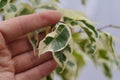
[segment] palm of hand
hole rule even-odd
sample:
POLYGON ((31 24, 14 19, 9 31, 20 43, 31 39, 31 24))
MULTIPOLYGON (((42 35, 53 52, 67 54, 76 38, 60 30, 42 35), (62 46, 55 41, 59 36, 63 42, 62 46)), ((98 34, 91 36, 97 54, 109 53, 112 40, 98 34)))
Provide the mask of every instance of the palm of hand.
MULTIPOLYGON (((26 34, 30 32, 40 28, 41 27, 50 25, 54 24, 58 22, 60 18, 60 14, 58 12, 54 11, 47 11, 49 12, 44 12, 40 14, 36 14, 25 16, 20 17, 13 19, 5 21, 0 23, 1 27, 0 25, 0 80, 39 80, 46 76, 55 69, 56 65, 56 63, 53 59, 51 54, 49 53, 42 55, 39 60, 39 58, 33 54, 32 47, 29 43, 28 39, 27 38, 26 34), (51 14, 51 16, 49 15, 48 17, 48 14, 51 14), (33 23, 30 23, 31 22, 33 23)), ((40 35, 40 39, 42 39, 45 35, 46 34, 42 33, 40 35)))

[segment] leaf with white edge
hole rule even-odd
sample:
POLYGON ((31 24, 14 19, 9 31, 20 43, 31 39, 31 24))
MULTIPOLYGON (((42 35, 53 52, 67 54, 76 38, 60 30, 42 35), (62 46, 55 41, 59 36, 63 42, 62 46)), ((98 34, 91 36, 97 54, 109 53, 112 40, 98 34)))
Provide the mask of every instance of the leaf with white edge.
POLYGON ((57 9, 53 6, 49 5, 44 5, 40 7, 40 8, 52 10, 56 10, 57 9))
POLYGON ((105 63, 101 64, 103 65, 103 69, 104 73, 108 78, 112 78, 112 72, 110 66, 105 63))
POLYGON ((106 32, 100 34, 100 38, 104 46, 107 50, 110 50, 108 51, 114 53, 113 41, 112 36, 108 33, 104 33, 106 32))
POLYGON ((81 28, 85 31, 89 38, 90 38, 91 42, 95 42, 97 37, 98 37, 98 35, 97 31, 94 26, 91 25, 85 21, 81 20, 80 23, 81 28))
POLYGON ((56 25, 56 30, 55 31, 50 33, 47 35, 46 36, 41 42, 40 40, 39 49, 39 57, 40 55, 41 54, 42 54, 48 51, 57 52, 63 50, 68 44, 71 38, 71 32, 68 26, 62 23, 60 23, 56 25))
POLYGON ((51 51, 53 54, 54 59, 58 62, 59 65, 63 66, 67 60, 66 55, 67 54, 71 53, 71 51, 72 51, 70 46, 69 45, 71 38, 71 32, 68 26, 62 23, 60 23, 56 25, 56 27, 55 31, 52 32, 47 35, 46 36, 41 42, 40 40, 39 47, 39 52, 38 56, 40 56, 40 55, 45 53, 49 51, 51 51))
POLYGON ((83 68, 84 64, 85 66, 85 61, 82 54, 78 53, 77 51, 73 50, 73 53, 72 53, 75 59, 75 60, 77 67, 76 71, 74 72, 76 72, 76 76, 78 76, 79 72, 80 69, 83 68))
POLYGON ((19 13, 18 11, 17 16, 30 14, 34 13, 34 8, 30 5, 26 3, 22 3, 20 4, 19 13))
POLYGON ((5 19, 5 20, 8 19, 15 17, 15 16, 17 12, 17 8, 15 4, 10 3, 4 7, 5 19))
POLYGON ((52 10, 50 9, 55 10, 57 9, 57 5, 56 5, 55 1, 51 0, 47 1, 43 1, 42 0, 41 5, 35 6, 35 8, 43 10, 49 9, 52 10))
POLYGON ((36 31, 32 32, 28 34, 28 39, 33 48, 35 54, 35 52, 36 52, 39 40, 38 37, 39 37, 39 33, 36 31))
POLYGON ((35 6, 40 4, 41 0, 30 0, 33 5, 35 5, 35 6))
POLYGON ((58 9, 60 8, 56 9, 61 12, 63 15, 63 19, 65 17, 75 21, 80 20, 84 20, 91 24, 92 24, 94 23, 90 21, 86 16, 86 14, 85 16, 82 12, 74 10, 62 9, 58 9))
POLYGON ((108 54, 106 50, 105 49, 101 49, 99 50, 98 51, 98 58, 105 59, 103 60, 108 60, 109 62, 110 59, 108 54))
POLYGON ((64 69, 59 66, 56 70, 56 73, 60 75, 62 79, 63 80, 69 80, 67 79, 72 80, 77 80, 75 78, 77 77, 75 76, 77 69, 76 62, 73 56, 71 55, 67 55, 67 62, 66 62, 64 70, 63 70, 64 69), (61 72, 62 69, 62 73, 61 72))
POLYGON ((53 76, 54 78, 53 73, 52 73, 42 79, 43 80, 53 80, 53 76))
POLYGON ((6 4, 7 6, 7 4, 9 0, 1 0, 0 3, 0 9, 2 9, 6 4))
POLYGON ((87 27, 93 31, 96 38, 98 37, 98 33, 95 27, 86 21, 85 20, 81 20, 81 22, 83 22, 86 26, 87 27))
POLYGON ((54 54, 54 58, 58 63, 59 65, 64 66, 64 65, 67 60, 67 57, 63 54, 65 53, 62 53, 61 51, 59 52, 52 53, 54 54))
POLYGON ((90 43, 86 45, 88 46, 85 47, 86 50, 84 51, 90 55, 93 55, 96 51, 96 45, 94 43, 90 43))
POLYGON ((63 66, 63 68, 68 66, 69 68, 73 69, 74 65, 75 66, 74 62, 70 61, 73 60, 71 55, 73 54, 71 54, 72 52, 71 48, 69 43, 64 49, 58 52, 55 52, 53 55, 54 59, 57 61, 60 66, 63 66))

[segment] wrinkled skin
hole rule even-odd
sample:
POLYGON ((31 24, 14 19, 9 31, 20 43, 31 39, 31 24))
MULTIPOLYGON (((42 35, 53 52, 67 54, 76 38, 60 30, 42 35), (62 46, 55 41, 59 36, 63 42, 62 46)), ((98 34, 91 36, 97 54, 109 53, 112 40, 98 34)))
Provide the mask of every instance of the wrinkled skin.
MULTIPOLYGON (((32 31, 39 29, 43 27, 55 24, 59 21, 61 16, 59 12, 53 11, 45 11, 47 12, 42 12, 40 13, 23 16, 22 16, 12 19, 0 22, 0 80, 40 80, 44 77, 51 73, 56 67, 57 65, 55 61, 53 59, 51 53, 49 53, 49 52, 43 55, 39 58, 33 54, 32 46, 30 44, 26 35, 27 34, 32 31)), ((40 40, 44 38, 43 37, 46 35, 43 33, 42 33, 38 35, 40 36, 40 40)))

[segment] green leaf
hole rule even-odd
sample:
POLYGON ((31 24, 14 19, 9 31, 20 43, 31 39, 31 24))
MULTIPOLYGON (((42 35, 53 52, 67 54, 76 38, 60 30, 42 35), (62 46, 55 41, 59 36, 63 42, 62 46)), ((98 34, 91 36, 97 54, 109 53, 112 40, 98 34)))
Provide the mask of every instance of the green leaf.
POLYGON ((40 8, 52 10, 56 10, 57 9, 53 6, 49 5, 44 5, 40 7, 40 8))
POLYGON ((32 32, 28 34, 28 38, 33 47, 37 47, 38 45, 38 36, 39 36, 37 31, 33 31, 35 32, 32 32))
POLYGON ((56 69, 56 73, 63 79, 61 80, 74 80, 73 75, 74 74, 70 71, 72 70, 70 70, 66 68, 65 68, 63 72, 61 73, 59 72, 63 69, 61 67, 57 67, 56 69))
POLYGON ((54 55, 56 60, 57 58, 57 62, 58 60, 61 65, 62 63, 62 66, 64 66, 64 62, 66 62, 67 58, 64 54, 64 52, 63 54, 60 50, 60 52, 55 52, 54 55))
POLYGON ((108 64, 103 63, 103 67, 104 73, 108 78, 112 78, 112 73, 110 67, 111 66, 106 65, 108 64))
POLYGON ((96 50, 96 45, 93 43, 89 43, 91 44, 87 44, 86 48, 85 46, 86 52, 87 53, 90 55, 91 55, 95 54, 96 50))
POLYGON ((37 55, 41 56, 40 55, 45 53, 49 51, 51 51, 53 54, 54 58, 59 64, 63 66, 67 59, 66 56, 66 54, 71 53, 71 48, 69 44, 71 39, 71 32, 68 26, 62 23, 60 23, 56 25, 56 27, 55 31, 52 32, 46 35, 46 36, 41 42, 40 40, 39 47, 39 54, 37 55))
POLYGON ((81 42, 79 41, 80 39, 80 33, 76 33, 78 32, 72 34, 73 41, 74 40, 76 42, 81 42))
POLYGON ((0 3, 0 9, 2 9, 6 4, 7 6, 8 0, 1 0, 0 3))
POLYGON ((11 4, 9 9, 7 10, 8 14, 10 12, 16 12, 17 10, 16 6, 13 4, 11 4))
POLYGON ((101 49, 99 50, 98 51, 98 58, 105 59, 105 60, 109 60, 108 54, 106 50, 102 49, 101 49))
POLYGON ((65 16, 64 15, 63 20, 64 22, 68 24, 72 24, 70 25, 74 26, 78 25, 78 21, 75 20, 65 16))
POLYGON ((10 3, 4 7, 5 20, 8 19, 15 17, 17 12, 17 8, 15 4, 10 3))
POLYGON ((21 6, 20 10, 19 8, 19 13, 17 14, 18 16, 23 15, 31 14, 34 13, 34 8, 28 4, 26 3, 22 3, 21 6))
POLYGON ((58 9, 60 8, 56 9, 61 12, 63 16, 63 18, 70 19, 66 21, 71 21, 72 20, 77 22, 77 20, 84 20, 91 24, 92 24, 94 23, 90 21, 86 16, 86 14, 85 16, 82 12, 74 10, 66 9, 58 9))
POLYGON ((81 20, 81 22, 83 22, 86 26, 87 27, 93 31, 97 39, 98 36, 98 33, 95 27, 89 23, 84 20, 81 20))
POLYGON ((53 0, 56 2, 60 2, 60 0, 53 0))
POLYGON ((107 33, 103 32, 105 33, 101 33, 100 36, 100 40, 102 41, 103 45, 109 52, 114 53, 113 40, 111 35, 107 33))
POLYGON ((77 80, 75 78, 77 77, 75 76, 76 74, 77 69, 75 60, 73 56, 72 55, 68 55, 67 58, 68 59, 65 65, 65 68, 62 72, 61 74, 60 71, 64 68, 62 68, 59 66, 56 70, 57 74, 59 74, 61 76, 62 80, 69 80, 67 79, 72 80, 77 80))
POLYGON ((48 78, 45 80, 53 80, 51 76, 49 75, 45 78, 48 78))
POLYGON ((57 27, 55 31, 51 33, 50 33, 40 42, 39 47, 39 53, 43 54, 44 53, 47 51, 51 51, 55 52, 60 51, 66 47, 69 42, 71 37, 71 33, 70 30, 67 25, 60 23, 61 24, 57 24, 56 27, 57 27))
POLYGON ((33 48, 34 54, 36 53, 37 48, 39 40, 39 38, 38 40, 39 35, 37 31, 35 31, 28 34, 28 39, 33 48))
POLYGON ((60 66, 62 66, 63 70, 61 71, 62 73, 65 67, 72 69, 75 67, 75 63, 71 60, 73 60, 72 57, 71 52, 72 54, 71 46, 70 48, 69 43, 63 50, 53 53, 53 56, 56 61, 57 61, 60 66))
POLYGON ((88 0, 82 0, 82 4, 85 5, 86 5, 87 1, 88 0))
POLYGON ((41 0, 30 0, 33 5, 40 5, 41 0))
POLYGON ((43 80, 53 80, 53 74, 52 73, 42 79, 43 80))
POLYGON ((97 31, 94 26, 93 26, 85 21, 81 20, 80 22, 81 28, 85 31, 89 38, 90 38, 91 42, 95 42, 97 37, 98 37, 98 35, 97 31), (81 24, 81 22, 82 22, 82 23, 81 24))
POLYGON ((76 75, 77 77, 80 72, 78 71, 81 69, 81 67, 82 69, 85 64, 85 61, 82 55, 75 50, 73 50, 73 53, 72 53, 75 58, 75 63, 76 61, 77 68, 75 72, 76 72, 76 75))

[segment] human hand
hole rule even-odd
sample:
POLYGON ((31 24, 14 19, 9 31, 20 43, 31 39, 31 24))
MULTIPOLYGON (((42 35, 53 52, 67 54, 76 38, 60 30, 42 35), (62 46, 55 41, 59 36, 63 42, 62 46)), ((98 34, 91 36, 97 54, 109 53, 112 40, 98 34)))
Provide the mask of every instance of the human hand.
MULTIPOLYGON (((49 53, 47 53, 43 55, 42 54, 40 58, 39 59, 36 55, 35 57, 33 53, 32 47, 29 42, 27 38, 26 34, 30 32, 41 28, 42 27, 43 27, 55 24, 60 20, 60 13, 55 11, 49 11, 45 12, 34 14, 23 16, 22 16, 12 19, 1 22, 0 23, 0 80, 39 80, 46 76, 50 73, 55 69, 57 64, 56 63, 53 59, 51 54, 49 53)), ((45 35, 46 34, 42 33, 40 35, 40 39, 42 39, 45 35)))

